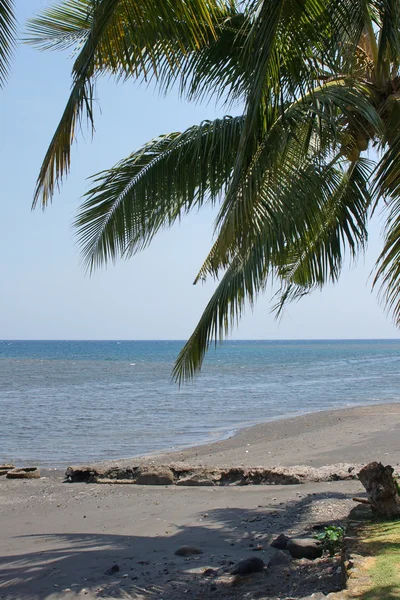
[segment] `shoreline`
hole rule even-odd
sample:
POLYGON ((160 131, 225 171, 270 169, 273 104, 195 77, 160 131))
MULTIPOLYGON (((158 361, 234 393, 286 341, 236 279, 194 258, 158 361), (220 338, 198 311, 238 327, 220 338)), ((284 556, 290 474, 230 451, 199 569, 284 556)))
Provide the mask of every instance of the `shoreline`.
POLYGON ((187 447, 125 458, 79 463, 105 467, 147 464, 160 464, 183 462, 196 466, 223 467, 235 465, 249 467, 285 467, 301 465, 320 467, 331 464, 346 463, 360 464, 372 460, 387 460, 394 464, 400 464, 400 402, 363 405, 327 410, 320 410, 299 415, 266 421, 239 429, 227 437, 210 442, 187 447))
POLYGON ((249 467, 261 466, 266 467, 285 467, 301 465, 320 467, 330 464, 364 462, 372 456, 371 460, 389 458, 393 464, 400 464, 400 443, 395 443, 400 437, 400 401, 387 403, 378 403, 320 410, 283 417, 279 417, 231 430, 221 437, 216 435, 212 441, 135 455, 131 457, 82 461, 53 466, 43 466, 31 460, 15 462, 18 467, 37 465, 43 474, 61 476, 69 466, 90 465, 109 467, 114 465, 153 464, 184 462, 195 466, 222 467, 235 465, 249 467), (362 442, 363 438, 367 438, 369 442, 362 442))

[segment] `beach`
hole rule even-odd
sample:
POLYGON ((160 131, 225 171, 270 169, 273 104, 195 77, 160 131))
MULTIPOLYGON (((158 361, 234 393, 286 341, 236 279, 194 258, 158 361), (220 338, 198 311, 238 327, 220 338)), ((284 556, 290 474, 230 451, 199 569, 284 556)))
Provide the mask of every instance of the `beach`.
MULTIPOLYGON (((233 586, 225 572, 238 560, 257 555, 267 564, 274 552, 269 543, 280 533, 295 535, 311 532, 318 525, 343 522, 353 504, 352 497, 364 492, 359 481, 336 481, 298 485, 203 487, 73 484, 63 483, 63 470, 46 470, 38 480, 0 480, 0 598, 66 600, 84 597, 88 599, 112 597, 142 599, 208 598, 211 594, 216 598, 256 598, 278 598, 270 568, 267 581, 248 582, 244 588, 233 586), (193 546, 202 553, 185 558, 174 554, 183 545, 193 546), (215 579, 203 575, 207 569, 213 569, 215 579), (105 575, 114 565, 118 565, 118 571, 105 575)), ((400 464, 400 403, 314 413, 259 425, 245 429, 228 439, 201 446, 130 460, 131 465, 141 462, 164 464, 182 461, 203 466, 283 466, 306 465, 315 467, 340 463, 364 464, 375 459, 391 465, 400 464)), ((292 588, 285 597, 302 598, 307 591, 304 577, 293 577, 292 588)), ((307 584, 323 586, 328 577, 307 584)))

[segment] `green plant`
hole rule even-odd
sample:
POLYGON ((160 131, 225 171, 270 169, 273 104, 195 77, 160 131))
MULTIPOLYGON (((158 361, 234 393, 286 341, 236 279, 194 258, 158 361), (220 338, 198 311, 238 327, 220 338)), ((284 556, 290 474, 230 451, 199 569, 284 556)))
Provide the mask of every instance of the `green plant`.
POLYGON ((325 527, 323 531, 319 533, 314 536, 317 540, 321 541, 323 545, 325 550, 332 556, 339 551, 343 540, 344 532, 344 528, 340 526, 332 526, 334 525, 325 527))

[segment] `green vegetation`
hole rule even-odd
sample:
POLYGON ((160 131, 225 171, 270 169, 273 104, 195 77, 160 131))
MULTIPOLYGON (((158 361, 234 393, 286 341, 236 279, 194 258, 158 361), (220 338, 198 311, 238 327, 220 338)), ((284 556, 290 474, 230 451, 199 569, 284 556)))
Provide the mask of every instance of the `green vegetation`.
POLYGON ((339 551, 340 551, 343 540, 344 532, 344 528, 339 526, 335 526, 331 525, 324 528, 324 530, 314 536, 317 539, 322 542, 324 548, 331 556, 335 555, 339 551))
POLYGON ((16 31, 16 26, 14 10, 14 4, 13 0, 0 0, 0 88, 3 87, 7 79, 9 73, 10 61, 13 51, 15 43, 16 31))
POLYGON ((363 555, 373 557, 371 560, 366 560, 361 575, 369 575, 369 581, 362 589, 357 597, 363 600, 399 600, 400 594, 400 521, 395 521, 370 524, 364 527, 360 536, 360 550, 363 555))
POLYGON ((35 201, 46 206, 70 167, 70 150, 78 125, 86 116, 92 126, 95 80, 101 75, 155 82, 164 93, 177 85, 185 100, 222 99, 227 107, 238 102, 244 106, 243 115, 204 122, 185 131, 162 134, 111 168, 95 177, 77 216, 76 225, 84 259, 89 270, 143 250, 160 230, 208 204, 220 207, 215 225, 215 242, 195 278, 195 283, 210 277, 220 281, 195 329, 176 361, 174 376, 179 382, 192 377, 201 367, 206 350, 213 341, 221 340, 242 315, 246 303, 252 305, 270 280, 282 283, 275 305, 279 314, 284 304, 339 278, 345 253, 354 259, 366 248, 369 218, 374 210, 382 210, 386 226, 382 251, 377 260, 375 283, 381 286, 382 299, 400 325, 400 3, 389 0, 141 0, 59 0, 29 24, 29 41, 42 49, 73 48, 72 92, 44 160, 38 179, 35 201))

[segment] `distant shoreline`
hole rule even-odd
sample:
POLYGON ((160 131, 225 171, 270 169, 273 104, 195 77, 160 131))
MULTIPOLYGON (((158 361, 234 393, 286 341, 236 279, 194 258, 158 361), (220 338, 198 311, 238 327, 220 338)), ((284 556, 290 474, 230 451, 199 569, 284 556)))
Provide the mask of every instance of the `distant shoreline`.
POLYGON ((360 464, 375 460, 393 464, 400 464, 400 402, 393 402, 317 411, 295 416, 272 420, 240 429, 228 437, 207 443, 170 451, 114 460, 98 461, 92 464, 107 466, 150 463, 161 464, 176 462, 185 462, 192 465, 215 466, 261 466, 268 467, 305 465, 320 467, 331 464, 346 463, 360 464))

